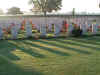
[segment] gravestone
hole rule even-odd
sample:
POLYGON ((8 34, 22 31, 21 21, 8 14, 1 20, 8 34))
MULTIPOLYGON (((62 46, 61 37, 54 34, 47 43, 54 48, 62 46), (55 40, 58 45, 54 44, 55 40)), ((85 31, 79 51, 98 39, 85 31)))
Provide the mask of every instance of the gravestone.
POLYGON ((54 30, 56 31, 54 31, 55 37, 58 37, 60 34, 61 28, 59 24, 55 24, 54 30))
POLYGON ((87 29, 87 28, 86 24, 80 24, 80 29, 82 29, 83 36, 85 33, 86 35, 87 29))
POLYGON ((46 29, 48 33, 51 32, 52 32, 52 23, 51 18, 47 17, 46 20, 47 21, 46 24, 46 29))
POLYGON ((55 27, 54 28, 55 32, 54 30, 55 37, 61 36, 60 35, 62 27, 62 22, 61 18, 54 18, 54 25, 55 27))
POLYGON ((40 26, 40 30, 41 36, 46 36, 46 32, 47 34, 46 29, 46 21, 45 17, 43 18, 41 18, 40 24, 41 22, 40 26))
POLYGON ((72 35, 72 31, 74 28, 73 24, 69 24, 68 29, 68 36, 71 36, 72 35))
POLYGON ((21 27, 21 22, 23 21, 19 21, 17 20, 15 24, 18 26, 18 31, 20 31, 21 27))
POLYGON ((49 17, 51 18, 48 18, 49 30, 50 32, 54 33, 54 25, 53 18, 49 17))
POLYGON ((46 32, 47 34, 46 29, 46 25, 45 24, 41 24, 40 26, 40 30, 41 36, 46 36, 46 32))
POLYGON ((96 24, 92 24, 92 34, 95 34, 93 35, 97 34, 98 30, 98 25, 96 24))
POLYGON ((1 26, 0 29, 0 40, 3 39, 3 30, 1 26))
POLYGON ((25 26, 26 30, 26 35, 27 39, 28 37, 32 37, 32 26, 31 26, 29 21, 27 21, 25 26))
POLYGON ((11 31, 12 39, 17 39, 18 37, 18 30, 17 25, 14 24, 16 23, 12 23, 11 31))

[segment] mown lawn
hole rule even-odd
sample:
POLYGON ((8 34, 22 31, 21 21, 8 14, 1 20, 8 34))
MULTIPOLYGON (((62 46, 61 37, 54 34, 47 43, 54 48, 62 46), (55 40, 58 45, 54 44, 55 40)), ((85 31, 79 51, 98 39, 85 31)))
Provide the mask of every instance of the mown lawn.
POLYGON ((93 36, 91 37, 86 37, 76 38, 72 37, 64 38, 57 38, 47 39, 31 40, 33 39, 27 40, 1 40, 0 43, 0 75, 100 75, 100 36, 93 36))

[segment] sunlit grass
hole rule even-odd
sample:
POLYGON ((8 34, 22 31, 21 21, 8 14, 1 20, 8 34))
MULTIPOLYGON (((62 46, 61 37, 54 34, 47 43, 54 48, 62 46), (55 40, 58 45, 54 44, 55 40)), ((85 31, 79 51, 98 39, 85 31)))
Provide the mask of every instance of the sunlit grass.
POLYGON ((100 71, 100 49, 99 45, 100 41, 100 37, 98 36, 94 37, 88 38, 72 38, 74 37, 66 38, 57 38, 47 39, 43 39, 33 40, 35 39, 27 40, 1 40, 0 45, 0 75, 98 75, 100 74, 99 69, 100 71))

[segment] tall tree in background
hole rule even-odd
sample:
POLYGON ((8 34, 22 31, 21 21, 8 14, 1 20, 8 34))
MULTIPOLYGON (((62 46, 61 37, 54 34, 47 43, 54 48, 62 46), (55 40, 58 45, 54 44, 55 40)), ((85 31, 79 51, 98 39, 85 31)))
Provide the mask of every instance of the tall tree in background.
POLYGON ((44 16, 46 16, 47 12, 50 12, 60 10, 62 6, 62 0, 30 0, 29 3, 29 4, 33 4, 34 8, 39 10, 44 13, 44 16))
POLYGON ((73 8, 72 13, 73 18, 74 17, 76 13, 75 12, 75 8, 73 8))
POLYGON ((21 8, 15 7, 11 7, 13 8, 9 8, 7 14, 11 14, 14 15, 19 14, 23 14, 23 12, 19 9, 21 8))

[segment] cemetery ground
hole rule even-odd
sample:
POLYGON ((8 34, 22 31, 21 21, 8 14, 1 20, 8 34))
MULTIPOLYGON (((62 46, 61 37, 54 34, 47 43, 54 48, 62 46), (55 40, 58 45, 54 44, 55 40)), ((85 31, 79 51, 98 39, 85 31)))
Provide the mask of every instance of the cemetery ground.
POLYGON ((0 40, 0 75, 100 75, 100 40, 100 36, 92 36, 87 37, 82 37, 74 38, 76 37, 60 38, 42 39, 35 40, 33 39, 21 40, 23 39, 15 40, 0 40))

